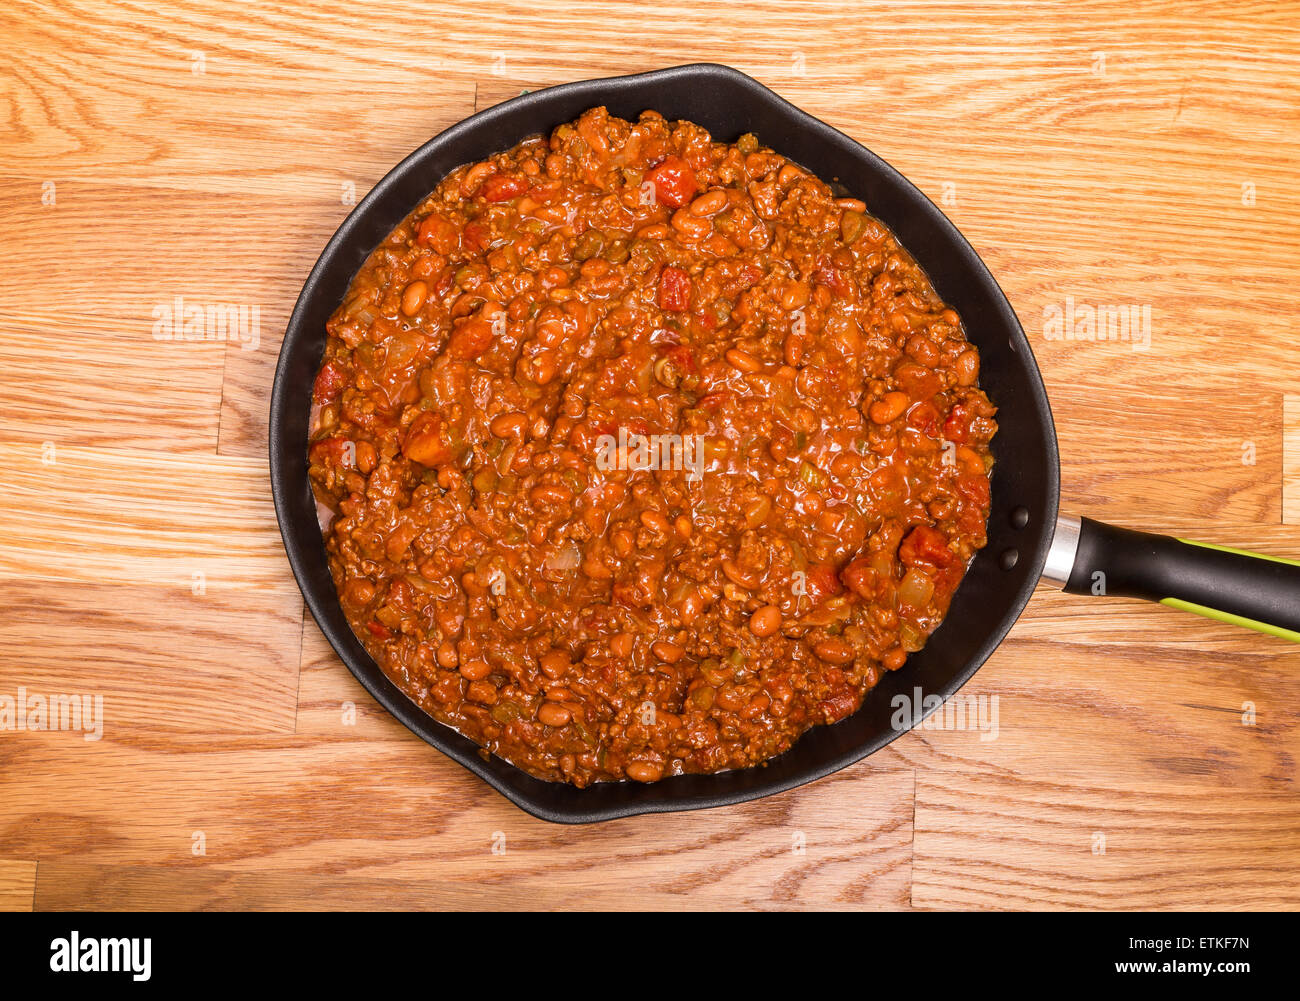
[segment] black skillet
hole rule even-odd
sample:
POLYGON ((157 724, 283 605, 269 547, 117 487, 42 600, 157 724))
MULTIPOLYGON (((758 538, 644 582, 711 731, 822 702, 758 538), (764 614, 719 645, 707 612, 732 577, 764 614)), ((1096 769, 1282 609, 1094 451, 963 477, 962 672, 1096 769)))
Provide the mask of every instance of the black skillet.
POLYGON ((753 79, 724 65, 697 64, 630 76, 577 82, 527 94, 472 116, 429 141, 386 175, 340 226, 310 273, 288 324, 272 391, 269 449, 273 495, 287 555, 311 613, 348 668, 374 697, 413 732, 478 775, 526 811, 547 821, 585 823, 638 814, 714 807, 766 796, 815 780, 875 752, 924 717, 914 712, 907 726, 896 726, 894 696, 924 691, 928 710, 957 691, 992 653, 1024 608, 1041 574, 1071 592, 1151 597, 1300 641, 1300 563, 1211 548, 1074 519, 1058 519, 1058 453, 1052 414, 1030 346, 1007 299, 979 257, 945 216, 900 173, 852 139, 796 108, 753 79), (672 777, 653 784, 603 783, 584 789, 538 780, 500 759, 484 757, 472 742, 429 717, 388 680, 352 634, 336 597, 307 476, 306 451, 312 384, 323 355, 326 322, 368 254, 452 168, 513 146, 530 135, 544 133, 597 104, 632 120, 644 109, 701 124, 719 141, 733 141, 746 131, 859 199, 889 226, 927 272, 940 296, 958 311, 982 358, 981 385, 999 408, 988 542, 972 563, 943 624, 903 669, 889 674, 868 696, 861 710, 838 724, 810 729, 790 751, 757 768, 710 775, 672 777))

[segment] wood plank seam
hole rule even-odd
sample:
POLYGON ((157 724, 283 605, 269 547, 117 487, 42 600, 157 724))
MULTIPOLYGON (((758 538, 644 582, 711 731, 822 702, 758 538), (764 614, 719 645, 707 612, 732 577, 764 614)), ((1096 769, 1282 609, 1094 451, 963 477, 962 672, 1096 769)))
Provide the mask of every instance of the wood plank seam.
MULTIPOLYGON (((221 456, 221 440, 222 422, 224 417, 227 381, 227 373, 230 354, 228 344, 222 353, 221 389, 217 412, 217 436, 213 451, 215 455, 221 456)), ((268 398, 271 388, 268 384, 268 398)))
POLYGON ((1283 524, 1300 524, 1300 394, 1283 396, 1283 524))

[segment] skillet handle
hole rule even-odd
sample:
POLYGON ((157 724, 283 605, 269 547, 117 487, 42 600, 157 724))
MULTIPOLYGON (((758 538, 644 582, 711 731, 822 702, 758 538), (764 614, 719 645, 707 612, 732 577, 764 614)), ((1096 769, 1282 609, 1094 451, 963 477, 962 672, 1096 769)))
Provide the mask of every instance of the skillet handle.
POLYGON ((1300 561, 1125 529, 1087 518, 1060 518, 1043 576, 1069 593, 1139 597, 1256 630, 1300 643, 1300 561))

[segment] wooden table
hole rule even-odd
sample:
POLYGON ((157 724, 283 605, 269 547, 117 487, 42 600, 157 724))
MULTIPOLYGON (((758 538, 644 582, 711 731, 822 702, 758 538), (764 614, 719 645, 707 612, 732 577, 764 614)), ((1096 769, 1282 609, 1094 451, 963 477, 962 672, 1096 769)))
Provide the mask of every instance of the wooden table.
POLYGON ((812 786, 741 807, 569 829, 533 820, 387 718, 340 664, 307 616, 283 555, 269 498, 265 449, 267 397, 281 332, 304 277, 348 209, 405 153, 466 114, 534 86, 702 60, 729 62, 883 155, 940 204, 988 262, 1024 322, 1053 398, 1063 460, 1063 510, 1300 558, 1300 382, 1297 378, 1300 205, 1297 5, 1191 9, 1177 2, 1068 4, 1028 14, 1015 5, 830 3, 558 4, 317 2, 302 9, 189 0, 160 13, 93 0, 62 7, 12 0, 0 14, 5 45, 0 83, 0 435, 7 485, 0 517, 0 695, 102 695, 102 739, 75 732, 0 732, 0 906, 15 908, 583 907, 910 908, 1294 908, 1300 905, 1300 800, 1297 783, 1300 646, 1133 601, 1067 598, 1043 586, 1015 630, 966 690, 1000 700, 997 740, 966 729, 911 732, 874 757, 812 786), (1065 305, 1149 307, 1149 344, 1052 339, 1049 317, 1065 305), (257 340, 167 341, 154 336, 176 301, 257 308, 257 340))

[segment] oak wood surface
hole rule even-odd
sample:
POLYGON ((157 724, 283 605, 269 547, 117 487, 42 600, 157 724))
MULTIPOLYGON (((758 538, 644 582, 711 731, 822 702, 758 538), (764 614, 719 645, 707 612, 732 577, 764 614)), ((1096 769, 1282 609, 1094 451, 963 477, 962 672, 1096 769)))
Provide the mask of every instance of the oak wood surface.
POLYGON ((1300 11, 1294 3, 927 3, 532 3, 231 5, 212 0, 168 4, 12 0, 0 16, 0 453, 7 471, 0 535, 0 695, 100 695, 103 733, 0 731, 0 909, 167 908, 1295 908, 1300 905, 1300 646, 1133 601, 1073 598, 1040 586, 1020 623, 964 691, 998 702, 997 731, 921 728, 826 781, 730 809, 566 829, 532 819, 391 720, 348 674, 305 612, 279 543, 266 475, 266 400, 282 332, 307 270, 349 209, 400 157, 460 118, 537 86, 697 61, 729 62, 883 155, 940 205, 988 263, 1024 323, 1053 401, 1062 454, 1063 510, 1300 559, 1300 309, 1300 90, 1300 11), (256 340, 159 341, 156 325, 177 300, 257 309, 256 340), (1148 344, 1056 339, 1048 318, 1068 304, 1149 309, 1148 344))

